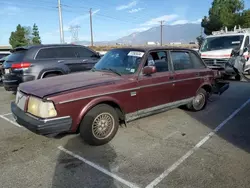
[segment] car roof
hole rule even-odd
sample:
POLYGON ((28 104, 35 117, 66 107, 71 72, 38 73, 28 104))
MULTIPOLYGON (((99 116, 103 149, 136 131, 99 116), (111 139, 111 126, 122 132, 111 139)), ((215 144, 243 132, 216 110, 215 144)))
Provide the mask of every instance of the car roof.
POLYGON ((229 33, 225 34, 221 34, 215 35, 210 35, 205 38, 208 38, 220 37, 231 36, 243 36, 247 33, 229 33))
POLYGON ((10 51, 13 52, 21 50, 27 50, 34 49, 38 49, 46 47, 69 47, 76 46, 85 47, 81 45, 69 44, 42 44, 38 45, 31 45, 27 46, 17 47, 10 51))
POLYGON ((150 47, 146 46, 148 47, 144 46, 146 47, 130 47, 114 48, 113 50, 117 49, 130 50, 135 50, 147 52, 149 51, 160 50, 180 50, 191 51, 195 51, 194 49, 179 47, 168 47, 170 46, 162 47, 150 47))

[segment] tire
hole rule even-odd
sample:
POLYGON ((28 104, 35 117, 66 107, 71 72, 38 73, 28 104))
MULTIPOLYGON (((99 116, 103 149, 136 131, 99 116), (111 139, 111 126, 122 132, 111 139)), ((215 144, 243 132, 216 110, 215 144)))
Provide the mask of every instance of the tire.
POLYGON ((241 75, 237 74, 235 77, 235 80, 240 81, 241 81, 241 75))
POLYGON ((118 115, 114 108, 108 105, 104 104, 100 104, 92 108, 84 117, 80 125, 80 135, 83 139, 84 141, 90 145, 94 145, 96 146, 103 145, 107 143, 111 140, 113 139, 117 132, 119 127, 119 120, 118 115), (100 128, 106 130, 107 128, 107 132, 101 132, 104 130, 99 130, 100 128), (98 122, 103 124, 101 125, 97 125, 98 121, 100 121, 98 122), (104 127, 107 126, 106 128, 104 127))
POLYGON ((50 73, 52 74, 48 74, 43 77, 43 78, 47 78, 52 77, 60 75, 58 74, 50 73))
POLYGON ((203 110, 206 106, 208 97, 208 95, 207 91, 202 88, 200 88, 197 92, 195 97, 188 105, 187 103, 187 108, 190 110, 195 111, 199 111, 203 110), (199 101, 199 102, 197 101, 198 99, 199 101))

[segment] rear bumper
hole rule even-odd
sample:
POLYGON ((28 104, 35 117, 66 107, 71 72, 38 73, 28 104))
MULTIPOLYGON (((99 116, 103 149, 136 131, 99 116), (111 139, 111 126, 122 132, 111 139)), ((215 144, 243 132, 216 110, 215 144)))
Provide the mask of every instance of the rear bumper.
POLYGON ((13 101, 11 104, 11 110, 13 115, 16 120, 16 122, 31 131, 37 134, 49 137, 60 134, 61 133, 70 132, 71 129, 72 121, 71 117, 64 117, 49 119, 41 119, 30 116, 19 108, 17 106, 13 101))
POLYGON ((35 77, 31 75, 22 75, 10 74, 7 74, 3 75, 2 79, 3 85, 5 89, 5 90, 10 91, 16 91, 19 84, 23 82, 31 81, 35 79, 35 77))

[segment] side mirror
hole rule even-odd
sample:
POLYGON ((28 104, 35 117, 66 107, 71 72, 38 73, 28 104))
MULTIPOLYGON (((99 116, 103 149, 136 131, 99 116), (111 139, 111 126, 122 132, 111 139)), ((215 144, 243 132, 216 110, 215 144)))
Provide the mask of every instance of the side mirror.
POLYGON ((143 75, 147 75, 148 76, 157 72, 156 67, 154 66, 146 66, 144 67, 142 73, 143 71, 143 75))
POLYGON ((248 47, 246 47, 243 49, 243 53, 247 52, 248 51, 248 47))
POLYGON ((101 56, 99 52, 96 52, 96 54, 94 54, 90 57, 98 58, 101 58, 101 56))

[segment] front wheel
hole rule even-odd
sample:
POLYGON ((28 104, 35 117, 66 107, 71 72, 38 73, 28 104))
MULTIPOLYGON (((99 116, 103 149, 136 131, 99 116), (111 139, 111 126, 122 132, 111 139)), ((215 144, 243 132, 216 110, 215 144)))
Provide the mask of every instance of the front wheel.
POLYGON ((80 125, 80 135, 84 140, 86 142, 91 145, 96 145, 96 146, 105 144, 112 140, 113 138, 116 134, 118 130, 119 124, 119 119, 117 113, 114 108, 108 105, 104 104, 100 104, 91 109, 85 116, 82 121, 80 125))
POLYGON ((204 109, 207 103, 208 93, 202 88, 200 89, 199 89, 194 98, 187 106, 188 109, 194 111, 199 111, 204 109))

